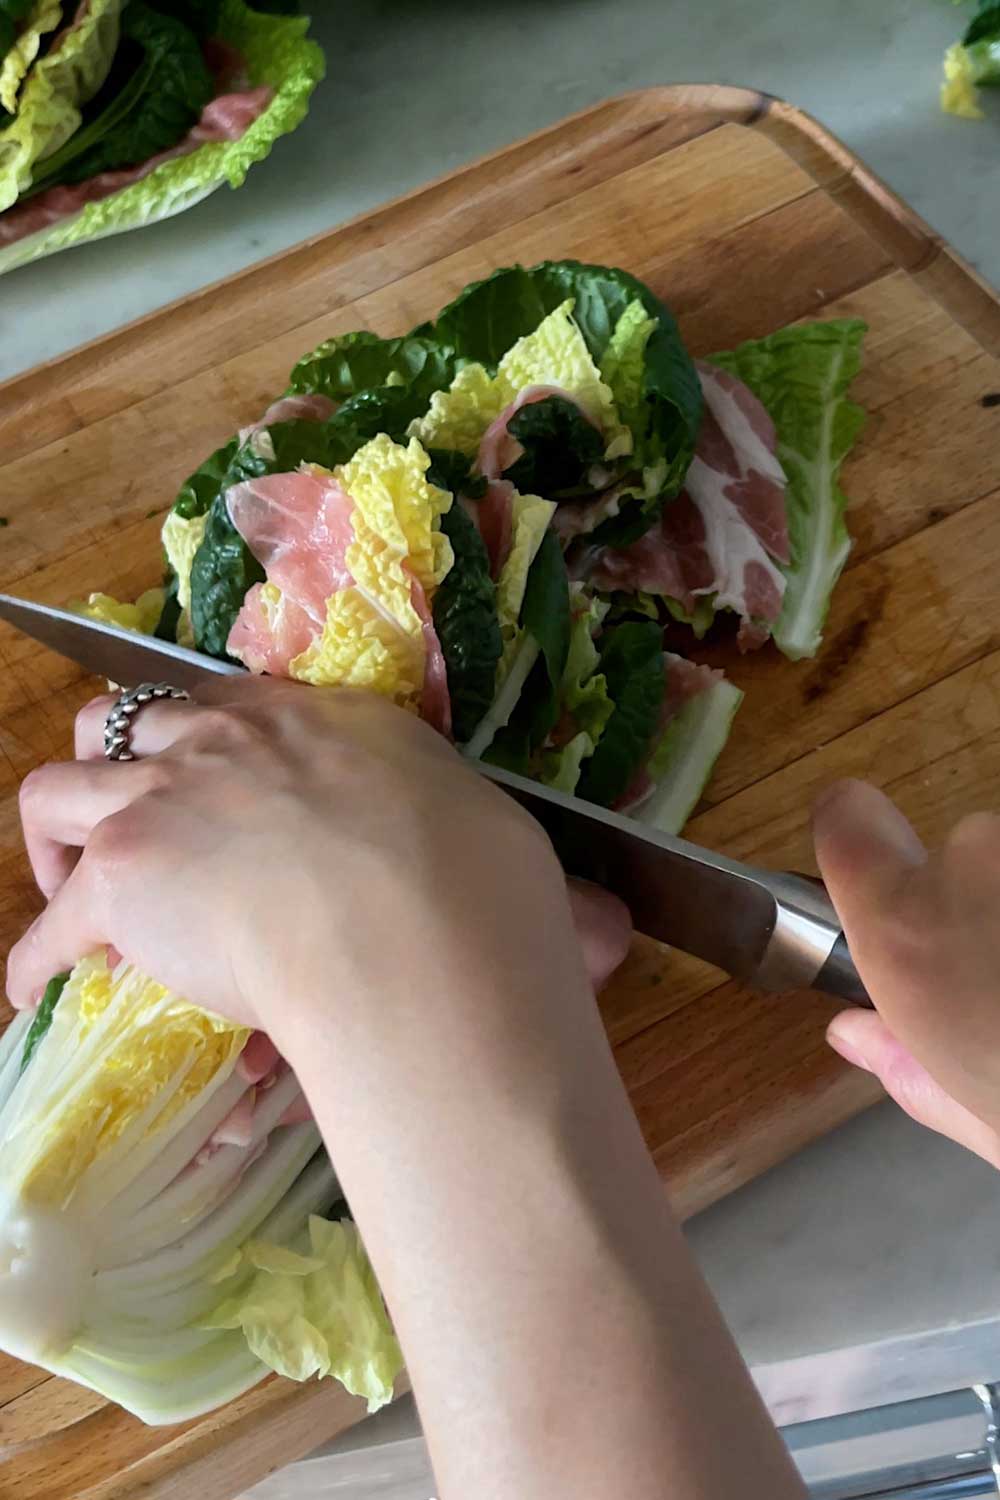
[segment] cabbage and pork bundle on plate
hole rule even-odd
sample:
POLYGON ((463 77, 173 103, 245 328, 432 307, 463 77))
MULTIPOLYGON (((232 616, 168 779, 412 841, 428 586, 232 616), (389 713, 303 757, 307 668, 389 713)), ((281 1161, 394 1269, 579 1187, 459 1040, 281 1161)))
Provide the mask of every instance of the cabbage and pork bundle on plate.
POLYGON ((295 8, 279 0, 0 0, 0 273, 65 248, 155 222, 185 210, 224 184, 239 187, 253 163, 266 157, 275 141, 300 123, 324 67, 322 51, 306 37, 308 21, 293 15, 267 13, 295 8))

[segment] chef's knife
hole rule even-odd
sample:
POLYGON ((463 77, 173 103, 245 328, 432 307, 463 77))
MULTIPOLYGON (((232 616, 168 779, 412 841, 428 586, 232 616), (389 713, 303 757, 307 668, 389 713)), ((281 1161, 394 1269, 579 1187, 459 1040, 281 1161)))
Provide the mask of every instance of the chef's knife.
MULTIPOLYGON (((639 931, 707 961, 758 988, 779 991, 810 987, 859 1005, 871 1005, 854 965, 836 913, 821 883, 803 876, 751 867, 479 761, 475 767, 518 800, 545 828, 567 873, 591 880, 616 893, 628 906, 639 931)), ((189 690, 213 676, 242 674, 243 668, 176 645, 67 612, 0 594, 0 618, 93 673, 127 685, 162 679, 189 690)))

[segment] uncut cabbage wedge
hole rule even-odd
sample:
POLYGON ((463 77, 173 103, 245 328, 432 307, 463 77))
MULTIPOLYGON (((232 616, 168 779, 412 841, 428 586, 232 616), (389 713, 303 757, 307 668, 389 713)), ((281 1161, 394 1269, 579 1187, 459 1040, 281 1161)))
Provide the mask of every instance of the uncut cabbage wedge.
POLYGON ((253 1085, 237 1064, 251 1032, 191 1005, 122 963, 112 972, 101 956, 79 962, 58 998, 38 1019, 18 1015, 0 1041, 0 1344, 7 1352, 93 1388, 153 1425, 197 1416, 248 1389, 273 1368, 296 1378, 331 1372, 374 1409, 390 1398, 400 1354, 356 1230, 320 1218, 341 1196, 314 1123, 279 1124, 300 1090, 292 1072, 279 1064, 265 1085, 253 1085), (245 1128, 235 1139, 220 1126, 242 1109, 245 1128))

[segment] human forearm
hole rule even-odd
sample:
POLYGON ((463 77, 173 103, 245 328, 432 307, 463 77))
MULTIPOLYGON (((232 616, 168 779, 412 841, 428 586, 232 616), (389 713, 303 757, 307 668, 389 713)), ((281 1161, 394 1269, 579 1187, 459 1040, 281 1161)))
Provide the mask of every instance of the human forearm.
POLYGON ((358 1050, 311 1045, 298 1064, 398 1326, 431 1447, 442 1496, 537 1497, 563 1493, 584 1497, 622 1492, 637 1500, 672 1494, 703 1500, 731 1493, 777 1500, 802 1494, 797 1480, 675 1224, 611 1060, 591 996, 582 988, 556 1003, 541 992, 534 1001, 532 1042, 506 1057, 493 1032, 473 1025, 481 1009, 457 1002, 444 1029, 434 1031, 447 999, 440 995, 404 1038, 395 1026, 358 1050), (366 1099, 360 1117, 335 1079, 351 1076, 350 1100, 366 1099), (379 1152, 379 1139, 393 1140, 391 1158, 379 1152))

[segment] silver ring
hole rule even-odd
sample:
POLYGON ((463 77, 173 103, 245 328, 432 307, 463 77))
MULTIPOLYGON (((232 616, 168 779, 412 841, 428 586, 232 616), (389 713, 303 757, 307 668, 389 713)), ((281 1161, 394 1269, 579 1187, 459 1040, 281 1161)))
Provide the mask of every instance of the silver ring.
POLYGON ((190 696, 188 692, 165 683, 144 683, 135 688, 123 691, 116 700, 106 718, 104 732, 104 756, 111 761, 130 761, 134 759, 131 747, 131 736, 134 718, 142 708, 153 702, 161 700, 189 700, 190 696))

